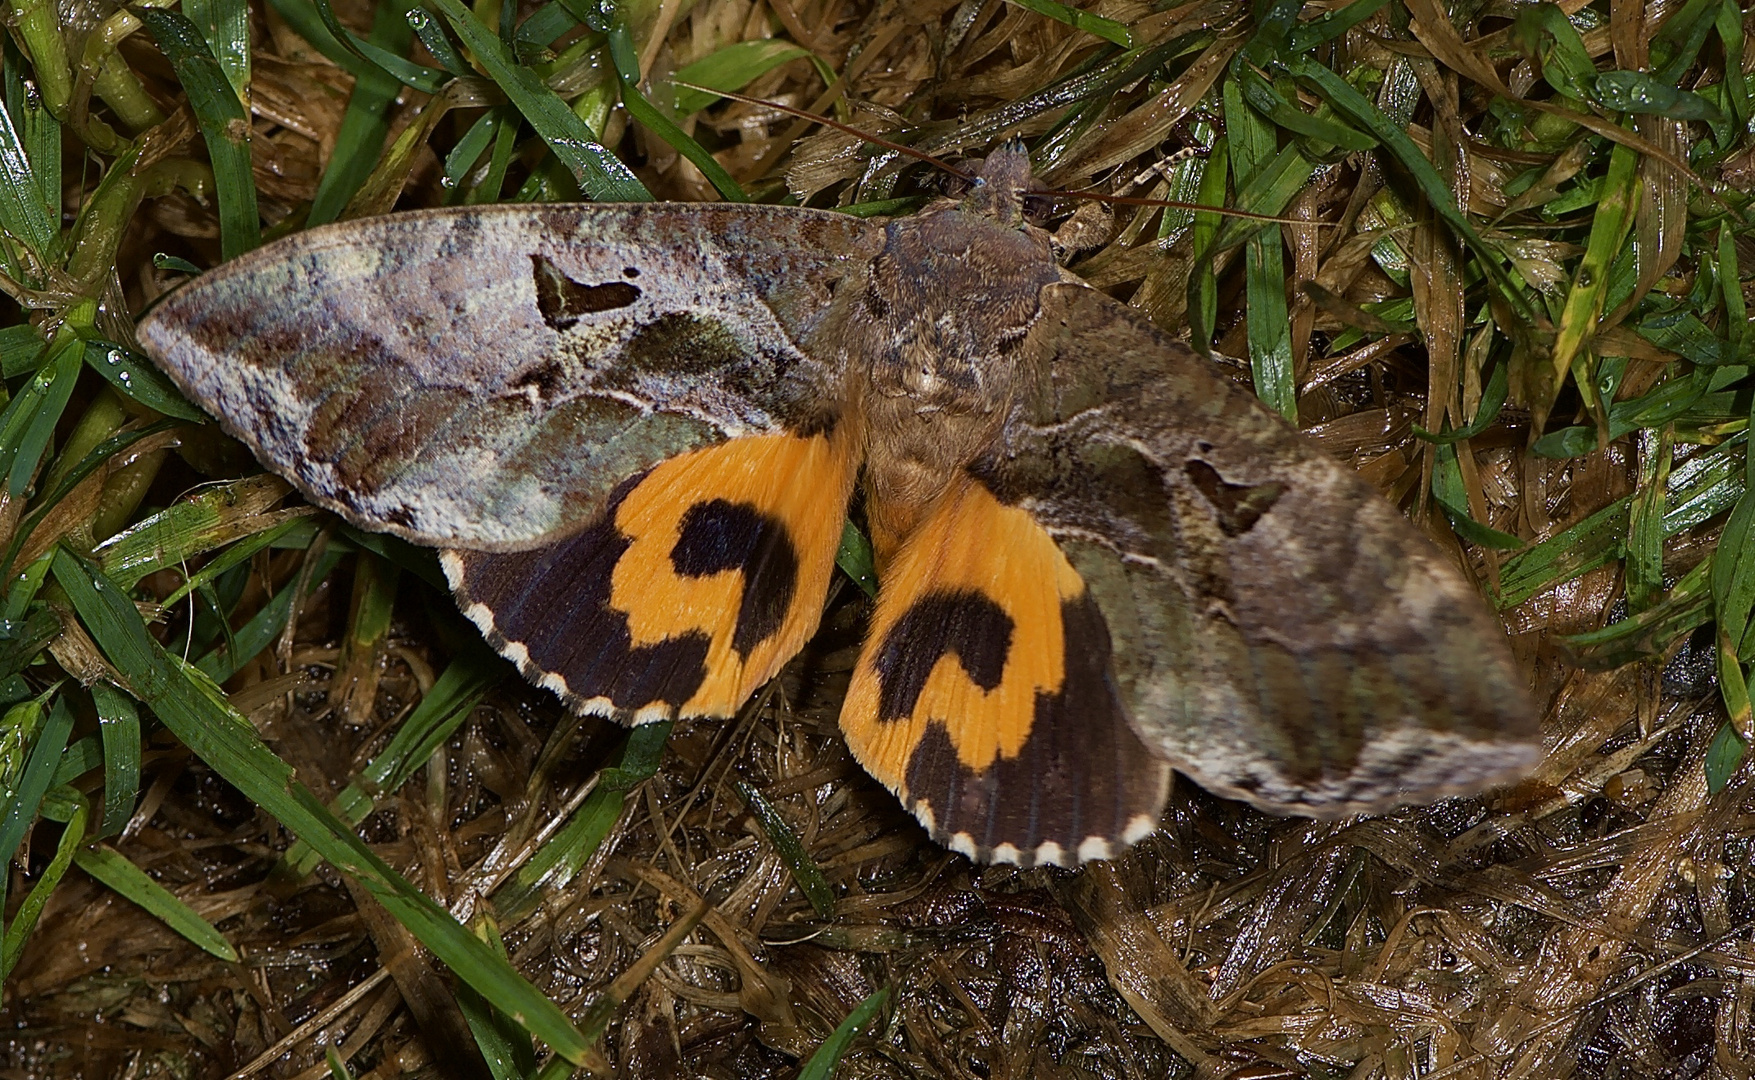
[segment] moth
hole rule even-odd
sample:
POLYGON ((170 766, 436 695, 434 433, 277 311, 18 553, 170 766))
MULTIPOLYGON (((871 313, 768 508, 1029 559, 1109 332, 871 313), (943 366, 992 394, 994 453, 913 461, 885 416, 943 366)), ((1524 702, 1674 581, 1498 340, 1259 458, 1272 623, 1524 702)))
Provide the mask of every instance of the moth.
POLYGON ((796 207, 715 204, 509 205, 433 210, 335 224, 288 237, 224 265, 168 296, 138 326, 139 341, 184 393, 311 499, 356 525, 436 547, 459 606, 504 656, 575 711, 637 724, 675 717, 731 717, 816 631, 849 505, 860 491, 882 585, 839 721, 851 753, 945 845, 979 861, 1068 864, 1113 856, 1157 827, 1174 767, 1213 792, 1276 812, 1334 817, 1478 790, 1519 777, 1541 753, 1532 702, 1500 627, 1465 578, 1371 487, 1170 336, 1058 265, 1049 234, 1025 221, 1029 158, 1017 144, 989 156, 967 194, 888 222, 796 207))

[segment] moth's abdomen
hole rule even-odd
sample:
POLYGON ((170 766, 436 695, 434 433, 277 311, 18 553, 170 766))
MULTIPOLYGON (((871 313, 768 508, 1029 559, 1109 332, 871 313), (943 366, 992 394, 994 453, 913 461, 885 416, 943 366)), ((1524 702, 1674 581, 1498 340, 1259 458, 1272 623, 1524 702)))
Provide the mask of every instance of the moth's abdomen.
POLYGON ((573 710, 638 722, 682 716, 729 716, 809 639, 817 626, 857 465, 857 438, 845 429, 835 435, 748 437, 675 457, 620 484, 601 517, 573 537, 530 551, 502 554, 449 550, 442 559, 460 607, 531 681, 557 692, 573 710))

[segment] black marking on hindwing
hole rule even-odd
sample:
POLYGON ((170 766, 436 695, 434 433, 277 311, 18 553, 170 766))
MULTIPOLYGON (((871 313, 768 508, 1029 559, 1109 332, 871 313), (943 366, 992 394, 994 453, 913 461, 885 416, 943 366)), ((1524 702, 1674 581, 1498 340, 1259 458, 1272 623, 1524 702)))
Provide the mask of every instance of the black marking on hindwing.
POLYGON ((674 567, 682 576, 703 577, 735 569, 745 580, 731 647, 746 659, 752 650, 781 630, 797 590, 799 563, 798 551, 783 523, 753 506, 717 499, 691 506, 680 520, 678 541, 670 556, 674 567))
POLYGON ((531 260, 538 307, 546 324, 558 332, 569 329, 585 316, 631 306, 643 293, 636 285, 623 281, 613 281, 601 284, 592 284, 575 281, 562 270, 540 254, 531 254, 531 260))
POLYGON ((1277 482, 1247 485, 1229 483, 1211 464, 1197 458, 1187 461, 1185 471, 1191 481, 1215 510, 1221 530, 1228 536, 1235 537, 1248 532, 1277 501, 1284 491, 1284 485, 1277 482))
POLYGON ((1012 619, 997 603, 977 591, 962 590, 929 594, 921 598, 891 626, 873 660, 879 683, 879 721, 898 721, 910 717, 930 675, 941 656, 955 654, 972 683, 989 692, 1000 684, 1009 655, 1014 627, 1012 619))
POLYGON ((976 774, 961 763, 946 724, 932 723, 909 759, 904 781, 911 800, 931 806, 935 837, 944 840, 966 832, 984 857, 1001 843, 1018 847, 1021 865, 1031 865, 1043 843, 1054 843, 1069 855, 1094 836, 1117 847, 1142 816, 1155 821, 1161 811, 1168 767, 1139 740, 1128 721, 1111 670, 1111 642, 1107 625, 1089 593, 1061 603, 1062 631, 1065 643, 1065 678, 1058 691, 1037 691, 1029 734, 1015 757, 998 756, 988 768, 976 774))
POLYGON ((698 691, 706 677, 710 637, 704 632, 689 632, 652 645, 633 646, 627 614, 610 606, 612 571, 633 542, 615 527, 616 510, 645 475, 644 471, 619 485, 598 522, 581 533, 542 548, 509 554, 458 552, 463 568, 456 592, 459 604, 467 613, 474 604, 484 605, 494 617, 489 643, 504 654, 515 643, 529 654, 523 673, 537 683, 545 673, 565 679, 564 699, 575 709, 592 699, 607 698, 616 710, 632 710, 659 702, 677 709, 698 691))

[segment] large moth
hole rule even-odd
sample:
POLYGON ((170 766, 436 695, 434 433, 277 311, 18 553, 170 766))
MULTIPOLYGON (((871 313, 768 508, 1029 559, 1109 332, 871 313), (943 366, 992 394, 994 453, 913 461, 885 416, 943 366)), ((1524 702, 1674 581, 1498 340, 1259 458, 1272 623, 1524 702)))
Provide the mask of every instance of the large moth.
POLYGON ((1110 856, 1156 827, 1173 767, 1213 791, 1275 811, 1331 817, 1471 791, 1518 777, 1540 754, 1533 708, 1501 630, 1466 580, 1378 493, 1183 346, 1056 264, 1049 236, 1023 219, 1031 171, 1021 147, 988 157, 968 195, 886 223, 803 208, 739 205, 511 205, 419 212, 337 224, 287 238, 220 267, 168 297, 140 323, 139 340, 187 395, 312 500, 357 525, 437 547, 458 603, 498 650, 576 711, 637 723, 678 716, 728 717, 815 632, 849 503, 860 490, 882 584, 840 721, 851 752, 945 844, 977 860, 1066 864, 1110 856))

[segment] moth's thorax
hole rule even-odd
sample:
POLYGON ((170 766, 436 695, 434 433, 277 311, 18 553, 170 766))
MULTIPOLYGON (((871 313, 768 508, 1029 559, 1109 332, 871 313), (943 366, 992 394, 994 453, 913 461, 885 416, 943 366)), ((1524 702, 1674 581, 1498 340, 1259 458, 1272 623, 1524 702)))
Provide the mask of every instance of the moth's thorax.
POLYGON ((939 209, 889 225, 886 247, 870 264, 864 291, 848 312, 849 342, 864 351, 869 373, 864 405, 870 439, 866 482, 880 558, 891 540, 899 544, 924 510, 996 436, 1029 360, 1024 341, 1042 313, 1041 290, 1059 278, 1047 235, 1026 225, 1007 225, 948 202, 939 209))

